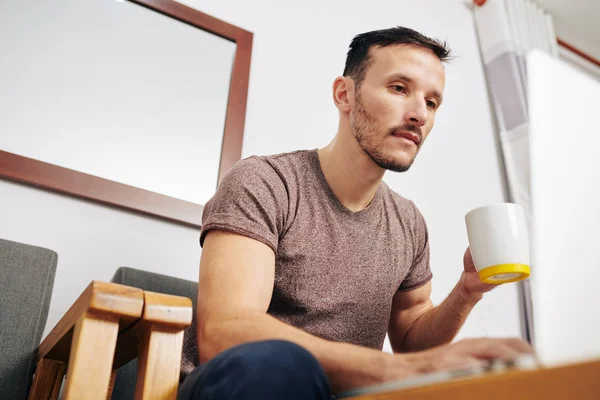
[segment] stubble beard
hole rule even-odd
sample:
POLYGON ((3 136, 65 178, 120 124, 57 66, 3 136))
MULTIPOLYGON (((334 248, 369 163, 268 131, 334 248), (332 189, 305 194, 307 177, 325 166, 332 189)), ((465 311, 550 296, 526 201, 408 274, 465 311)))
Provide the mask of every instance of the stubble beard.
MULTIPOLYGON (((350 116, 350 123, 352 132, 359 145, 362 149, 371 159, 375 164, 384 169, 400 173, 408 171, 412 165, 421 145, 417 145, 417 150, 411 160, 407 162, 403 162, 396 159, 385 154, 382 149, 383 143, 376 144, 374 139, 378 136, 378 127, 373 117, 365 109, 358 92, 355 97, 357 106, 354 114, 350 116)), ((394 131, 402 129, 400 127, 390 129, 387 134, 391 135, 394 131)), ((413 128, 404 126, 405 130, 415 130, 413 128)))

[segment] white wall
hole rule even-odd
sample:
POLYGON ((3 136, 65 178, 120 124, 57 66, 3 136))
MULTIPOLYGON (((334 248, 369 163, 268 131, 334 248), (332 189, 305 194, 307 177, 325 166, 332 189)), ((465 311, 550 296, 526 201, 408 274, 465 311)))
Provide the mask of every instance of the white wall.
MULTIPOLYGON (((597 40, 600 35, 597 25, 595 29, 588 34, 582 27, 577 25, 577 18, 565 18, 560 15, 555 14, 556 35, 563 40, 572 45, 585 52, 596 59, 600 59, 600 42, 597 40)), ((599 11, 591 11, 590 13, 585 15, 595 24, 596 23, 599 11)), ((571 11, 576 13, 580 12, 577 7, 569 7, 571 11)), ((600 7, 596 1, 593 7, 600 11, 600 7)), ((567 3, 562 3, 568 7, 567 3)))
MULTIPOLYGON (((416 202, 429 222, 434 276, 434 301, 441 301, 458 280, 462 266, 462 255, 467 244, 463 216, 469 209, 479 205, 504 200, 491 116, 471 13, 461 0, 431 0, 427 4, 406 0, 340 1, 314 1, 292 2, 225 0, 219 2, 187 1, 202 11, 255 33, 243 155, 276 153, 301 148, 314 148, 325 145, 334 134, 337 126, 337 114, 330 95, 332 80, 342 72, 348 44, 355 33, 402 24, 447 40, 459 56, 448 68, 445 98, 436 126, 413 169, 405 175, 390 175, 385 179, 395 190, 416 202)), ((0 180, 0 237, 45 246, 59 251, 59 267, 48 325, 52 326, 91 279, 108 280, 118 265, 127 265, 190 279, 196 278, 200 251, 195 230, 0 180)), ((508 285, 490 294, 475 309, 460 337, 476 335, 503 336, 520 334, 516 285, 508 285)))

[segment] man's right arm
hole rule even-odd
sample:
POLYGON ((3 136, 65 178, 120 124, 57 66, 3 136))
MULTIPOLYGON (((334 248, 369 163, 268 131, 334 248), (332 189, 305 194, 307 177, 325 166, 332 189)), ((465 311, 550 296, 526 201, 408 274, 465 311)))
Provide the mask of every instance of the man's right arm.
POLYGON ((451 346, 446 346, 420 352, 394 355, 352 344, 328 341, 286 324, 267 314, 273 290, 275 269, 275 256, 273 250, 264 243, 238 234, 212 229, 205 237, 201 258, 197 314, 198 319, 197 336, 201 363, 205 363, 222 351, 239 344, 258 340, 280 339, 293 342, 305 348, 315 356, 325 371, 335 393, 354 388, 406 377, 419 373, 468 364, 483 359, 503 358, 514 355, 514 348, 523 349, 523 343, 512 340, 486 339, 464 341, 451 346))

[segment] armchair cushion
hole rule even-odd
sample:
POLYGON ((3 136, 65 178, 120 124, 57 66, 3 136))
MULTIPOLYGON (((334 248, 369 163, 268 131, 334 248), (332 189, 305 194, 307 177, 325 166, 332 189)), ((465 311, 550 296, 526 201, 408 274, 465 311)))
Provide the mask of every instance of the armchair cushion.
POLYGON ((31 385, 36 363, 37 350, 46 324, 55 276, 58 255, 52 250, 0 239, 0 391, 2 398, 14 400, 26 399, 31 385))

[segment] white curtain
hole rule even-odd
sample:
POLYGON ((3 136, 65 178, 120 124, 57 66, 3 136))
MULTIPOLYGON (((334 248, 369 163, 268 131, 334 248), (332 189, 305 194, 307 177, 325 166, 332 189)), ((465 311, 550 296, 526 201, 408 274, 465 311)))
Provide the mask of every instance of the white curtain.
MULTIPOLYGON (((552 17, 537 5, 529 0, 486 0, 482 5, 474 7, 474 16, 488 85, 498 126, 498 132, 504 158, 510 201, 522 205, 529 219, 530 212, 529 193, 529 154, 527 94, 527 70, 525 62, 526 56, 531 49, 539 49, 557 57, 559 53, 552 17)), ((524 280, 520 285, 524 335, 529 341, 533 341, 532 309, 529 282, 524 280)), ((531 273, 535 273, 534 265, 531 273)))

